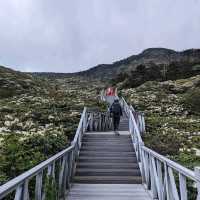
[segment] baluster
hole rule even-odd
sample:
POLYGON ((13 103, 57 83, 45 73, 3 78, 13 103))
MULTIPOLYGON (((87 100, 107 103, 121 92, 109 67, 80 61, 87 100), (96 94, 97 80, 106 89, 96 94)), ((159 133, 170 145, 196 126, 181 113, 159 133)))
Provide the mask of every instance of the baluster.
MULTIPOLYGON (((62 163, 60 168, 59 166, 59 195, 61 192, 63 180, 64 166, 65 165, 64 158, 63 158, 61 162, 62 163)), ((61 159, 60 158, 60 160, 61 160, 61 159)))
POLYGON ((148 187, 148 179, 147 181, 148 177, 148 170, 147 172, 148 168, 148 164, 146 160, 146 155, 147 157, 146 153, 147 154, 143 149, 143 155, 144 169, 144 179, 145 177, 144 184, 145 182, 148 187))
POLYGON ((22 198, 23 188, 22 187, 24 186, 21 185, 17 187, 14 200, 21 200, 22 198))
POLYGON ((141 134, 142 131, 141 128, 141 116, 139 112, 138 114, 138 128, 141 134))
POLYGON ((86 114, 86 122, 85 131, 89 131, 89 129, 90 117, 88 111, 86 114))
POLYGON ((108 116, 106 114, 105 120, 106 126, 106 130, 110 129, 109 128, 108 116))
POLYGON ((74 170, 73 168, 75 167, 73 167, 74 163, 74 151, 75 150, 71 151, 70 158, 70 164, 71 162, 70 169, 70 182, 73 176, 74 170))
POLYGON ((155 175, 157 174, 154 174, 154 168, 152 160, 154 158, 150 155, 149 154, 149 159, 150 169, 150 173, 151 185, 151 189, 153 197, 153 199, 156 199, 157 197, 157 192, 156 188, 155 175))
POLYGON ((99 120, 100 125, 98 126, 100 126, 99 130, 102 131, 102 113, 100 113, 100 122, 99 120))
POLYGON ((47 174, 48 177, 52 176, 52 165, 48 165, 47 174))
MULTIPOLYGON (((132 129, 131 124, 132 126, 131 121, 131 116, 129 116, 129 131, 132 135, 132 129)), ((131 112, 130 110, 129 112, 131 112)))
POLYGON ((178 190, 177 192, 177 190, 175 181, 172 169, 169 167, 168 170, 170 183, 171 189, 170 193, 173 195, 174 200, 179 200, 178 190))
POLYGON ((106 130, 105 129, 104 120, 104 114, 102 114, 102 131, 106 130))
POLYGON ((164 198, 166 195, 167 199, 167 200, 171 200, 170 197, 170 193, 169 182, 168 171, 168 167, 165 161, 164 166, 164 184, 165 182, 164 187, 165 185, 164 190, 164 198))
POLYGON ((97 131, 100 131, 100 113, 98 113, 97 120, 97 131))
POLYGON ((140 147, 141 149, 141 144, 144 145, 138 141, 137 144, 138 148, 137 146, 138 150, 138 155, 137 159, 138 157, 138 162, 141 162, 141 151, 140 147))
POLYGON ((150 189, 150 168, 149 159, 149 155, 146 151, 145 155, 146 169, 147 174, 146 172, 146 178, 147 188, 150 189))
POLYGON ((89 127, 90 131, 93 131, 93 120, 92 113, 90 113, 90 122, 89 127))
POLYGON ((180 173, 179 174, 179 179, 180 193, 181 200, 187 200, 187 190, 186 177, 180 173))
POLYGON ((43 173, 41 171, 40 173, 36 175, 36 179, 35 194, 35 199, 38 200, 42 200, 42 177, 43 173))
POLYGON ((106 126, 105 130, 108 130, 109 128, 108 117, 109 116, 105 115, 105 128, 106 126))
POLYGON ((67 164, 67 157, 66 155, 63 157, 62 164, 59 175, 59 193, 61 197, 64 197, 65 195, 66 188, 67 172, 68 169, 67 164))
POLYGON ((157 159, 156 158, 157 167, 158 181, 159 181, 160 189, 160 195, 161 193, 160 199, 164 200, 162 199, 164 199, 164 194, 163 196, 164 192, 163 178, 162 169, 162 163, 157 159))
POLYGON ((143 132, 144 134, 146 132, 145 127, 145 123, 144 114, 142 114, 142 120, 143 132))
POLYGON ((14 200, 29 200, 29 196, 28 185, 28 181, 29 183, 28 179, 26 180, 25 181, 25 182, 17 187, 14 200))
POLYGON ((77 146, 78 148, 78 152, 81 147, 81 144, 83 132, 83 124, 82 124, 80 132, 81 132, 78 136, 77 141, 78 139, 77 143, 78 142, 77 146))
POLYGON ((28 186, 29 184, 29 180, 25 180, 23 192, 23 200, 29 200, 30 199, 29 194, 29 190, 28 186))
MULTIPOLYGON (((198 180, 200 180, 200 167, 195 167, 195 178, 196 176, 198 180)), ((197 196, 197 200, 200 200, 200 182, 198 181, 196 184, 197 190, 197 194, 198 192, 197 196)))
POLYGON ((145 182, 146 178, 146 171, 145 173, 146 164, 144 156, 145 153, 143 149, 141 147, 141 165, 142 171, 141 169, 142 176, 142 180, 144 184, 146 181, 145 182))
POLYGON ((86 111, 83 119, 83 132, 84 134, 86 130, 87 118, 87 113, 86 111))
POLYGON ((66 170, 67 174, 66 172, 66 189, 69 189, 70 187, 70 178, 71 164, 71 153, 70 151, 67 155, 67 159, 66 170))
POLYGON ((54 180, 55 178, 55 160, 52 165, 52 176, 54 180))
POLYGON ((152 157, 152 161, 153 173, 154 177, 155 185, 157 189, 157 193, 158 197, 159 200, 162 200, 162 183, 159 179, 159 175, 161 175, 160 172, 158 176, 158 165, 156 169, 156 165, 154 157, 152 157))

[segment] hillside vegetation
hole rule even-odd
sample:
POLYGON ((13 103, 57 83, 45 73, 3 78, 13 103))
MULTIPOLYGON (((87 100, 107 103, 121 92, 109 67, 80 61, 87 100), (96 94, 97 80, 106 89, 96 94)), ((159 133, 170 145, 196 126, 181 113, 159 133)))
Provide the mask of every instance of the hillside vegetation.
POLYGON ((7 92, 7 96, 1 96, 0 99, 0 185, 12 178, 27 170, 65 148, 69 145, 73 138, 84 106, 93 107, 98 107, 98 109, 105 109, 105 105, 99 102, 98 95, 100 87, 97 82, 88 82, 87 80, 79 78, 48 79, 38 78, 8 69, 0 68, 2 73, 1 80, 7 83, 2 88, 7 92), (17 91, 10 93, 10 83, 12 79, 14 85, 19 84, 17 91), (30 86, 24 89, 23 85, 27 83, 29 79, 30 86))
POLYGON ((144 137, 146 145, 152 148, 158 152, 171 158, 181 163, 190 168, 200 165, 200 75, 199 75, 186 79, 181 79, 173 81, 166 81, 162 82, 154 81, 148 81, 138 87, 125 89, 121 89, 121 94, 138 110, 144 112, 146 123, 146 133, 144 137))
POLYGON ((181 52, 160 48, 158 49, 147 49, 138 55, 134 55, 126 59, 114 63, 110 65, 100 65, 83 72, 72 74, 58 73, 31 73, 27 74, 15 71, 4 67, 0 67, 0 184, 16 176, 26 170, 34 166, 67 146, 73 138, 76 129, 79 121, 80 115, 84 106, 97 107, 100 109, 105 109, 105 105, 98 101, 98 95, 101 89, 112 84, 118 88, 119 94, 123 96, 138 110, 144 112, 146 121, 146 128, 147 132, 144 137, 146 144, 160 153, 169 157, 191 168, 200 164, 200 64, 200 50, 189 50, 181 52))
POLYGON ((35 77, 34 79, 31 75, 30 75, 20 72, 1 66, 0 67, 0 98, 4 98, 11 97, 15 95, 30 93, 34 94, 39 93, 44 93, 45 91, 44 89, 47 85, 46 81, 40 79, 35 77))

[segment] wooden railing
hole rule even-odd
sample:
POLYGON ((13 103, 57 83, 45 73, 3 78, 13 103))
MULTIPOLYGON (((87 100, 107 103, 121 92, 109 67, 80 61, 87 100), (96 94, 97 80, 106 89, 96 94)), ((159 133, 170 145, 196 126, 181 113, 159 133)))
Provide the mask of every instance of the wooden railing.
POLYGON ((139 163, 140 168, 143 180, 143 182, 146 186, 151 192, 153 199, 164 200, 188 200, 191 195, 195 195, 194 200, 200 200, 200 167, 195 167, 194 171, 190 170, 175 162, 165 157, 146 147, 145 146, 141 136, 145 129, 141 126, 145 126, 144 120, 135 113, 136 111, 126 103, 126 101, 122 98, 121 103, 126 113, 129 118, 129 127, 136 153, 137 159, 139 163), (188 182, 193 182, 193 185, 196 189, 196 194, 192 194, 188 189, 188 182))
POLYGON ((88 131, 107 131, 112 129, 112 118, 111 120, 109 112, 91 112, 87 115, 89 115, 88 122, 88 131))
POLYGON ((9 181, 0 187, 0 199, 7 198, 5 199, 26 200, 32 199, 37 200, 44 200, 46 195, 46 187, 50 187, 50 190, 55 191, 55 199, 63 199, 70 188, 70 183, 73 177, 75 168, 75 164, 78 157, 79 153, 81 147, 83 134, 87 131, 107 130, 111 127, 111 122, 108 113, 96 113, 88 112, 86 108, 84 108, 81 117, 75 136, 71 144, 71 146, 58 153, 52 157, 29 170, 15 178, 9 181), (31 189, 29 188, 31 184, 31 189))

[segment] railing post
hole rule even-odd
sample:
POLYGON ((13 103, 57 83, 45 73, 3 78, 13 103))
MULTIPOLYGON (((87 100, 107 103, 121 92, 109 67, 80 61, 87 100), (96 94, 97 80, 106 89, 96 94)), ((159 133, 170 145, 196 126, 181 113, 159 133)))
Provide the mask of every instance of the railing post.
POLYGON ((179 174, 179 184, 180 192, 181 200, 187 200, 187 188, 186 177, 180 173, 179 174))
POLYGON ((145 122, 144 113, 142 113, 142 130, 143 134, 146 132, 145 127, 145 122))
MULTIPOLYGON (((200 167, 195 167, 195 177, 199 180, 200 180, 200 167)), ((197 196, 197 200, 200 200, 200 182, 198 181, 196 184, 197 190, 197 194, 198 192, 197 196)))
POLYGON ((93 115, 94 114, 90 113, 90 122, 89 127, 90 131, 93 131, 93 115))
POLYGON ((17 187, 14 200, 21 200, 23 195, 23 186, 22 185, 17 187))
POLYGON ((142 180, 144 184, 146 181, 145 177, 146 177, 145 173, 146 175, 145 170, 146 164, 144 156, 145 152, 144 152, 142 147, 145 146, 143 145, 145 144, 141 145, 141 150, 140 148, 141 152, 141 168, 142 180))
POLYGON ((153 199, 157 199, 157 195, 156 184, 154 175, 153 162, 152 161, 153 157, 150 155, 149 156, 150 171, 150 177, 151 189, 153 197, 153 199))
POLYGON ((141 149, 143 145, 144 147, 144 142, 139 142, 138 140, 138 162, 142 162, 142 154, 141 149))
POLYGON ((43 174, 41 171, 38 175, 37 173, 36 179, 35 194, 35 199, 38 200, 42 200, 42 178, 43 174))
POLYGON ((86 130, 87 118, 87 113, 86 111, 83 119, 83 132, 87 131, 86 130))

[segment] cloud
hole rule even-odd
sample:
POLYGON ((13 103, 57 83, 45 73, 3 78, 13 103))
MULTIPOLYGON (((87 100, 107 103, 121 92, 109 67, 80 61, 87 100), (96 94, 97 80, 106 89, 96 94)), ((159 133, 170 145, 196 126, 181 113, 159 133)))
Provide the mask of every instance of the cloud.
POLYGON ((128 0, 124 1, 118 0, 77 0, 69 1, 61 0, 57 1, 51 0, 0 0, 0 42, 1 46, 0 51, 0 64, 10 66, 18 70, 25 71, 43 71, 66 72, 72 72, 86 69, 101 63, 111 63, 117 60, 140 52, 146 48, 153 47, 164 47, 179 50, 190 48, 200 48, 200 39, 199 35, 200 29, 200 0, 150 0, 128 0))

